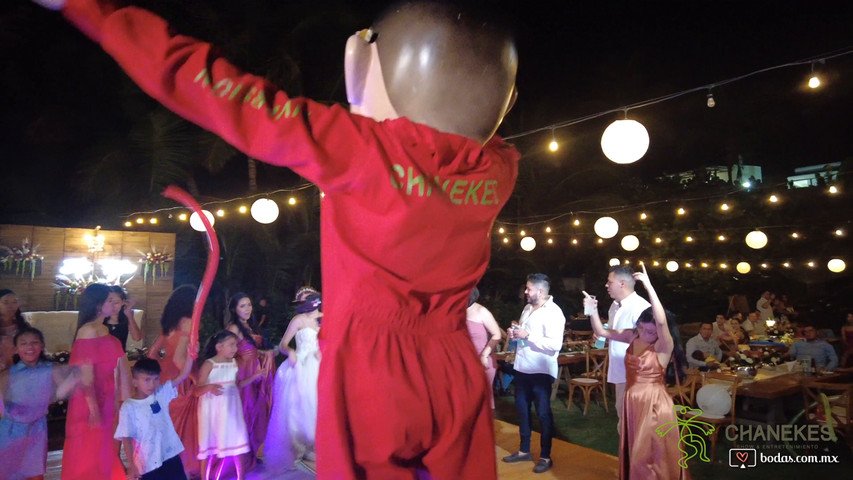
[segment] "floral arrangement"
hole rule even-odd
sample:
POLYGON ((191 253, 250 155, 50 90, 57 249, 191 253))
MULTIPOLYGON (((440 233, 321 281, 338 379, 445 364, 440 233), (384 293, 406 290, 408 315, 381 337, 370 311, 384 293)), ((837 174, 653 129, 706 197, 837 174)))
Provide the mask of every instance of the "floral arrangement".
POLYGON ((86 279, 84 278, 77 278, 73 279, 65 275, 59 274, 55 276, 53 286, 56 291, 55 298, 55 310, 76 310, 79 297, 88 285, 99 281, 93 278, 86 279))
POLYGON ((157 277, 162 277, 168 275, 169 263, 173 260, 172 255, 164 251, 157 251, 153 245, 148 253, 139 251, 141 256, 138 262, 143 264, 143 282, 147 282, 149 271, 151 274, 152 283, 155 283, 157 277))
POLYGON ((28 238, 24 238, 20 248, 16 247, 12 248, 0 246, 0 262, 4 271, 14 271, 16 275, 23 276, 29 274, 31 280, 41 272, 41 263, 45 258, 37 253, 38 245, 31 247, 28 238))

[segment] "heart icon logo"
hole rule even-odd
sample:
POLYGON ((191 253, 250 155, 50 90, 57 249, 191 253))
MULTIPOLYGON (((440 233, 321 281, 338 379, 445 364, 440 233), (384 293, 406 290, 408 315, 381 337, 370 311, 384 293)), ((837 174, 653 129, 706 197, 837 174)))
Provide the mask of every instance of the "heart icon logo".
POLYGON ((736 452, 736 456, 738 460, 742 463, 746 463, 748 459, 749 453, 747 452, 736 452))

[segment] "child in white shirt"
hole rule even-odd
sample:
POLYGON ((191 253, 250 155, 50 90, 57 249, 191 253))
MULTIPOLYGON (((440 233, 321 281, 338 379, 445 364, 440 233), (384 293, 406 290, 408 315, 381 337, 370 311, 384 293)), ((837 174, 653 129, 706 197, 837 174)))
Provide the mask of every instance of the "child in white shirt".
POLYGON ((123 402, 119 414, 119 422, 113 438, 122 441, 129 464, 127 468, 128 478, 148 480, 186 480, 183 465, 178 455, 185 449, 176 432, 169 413, 169 402, 177 397, 177 386, 186 379, 193 365, 192 356, 188 351, 189 357, 178 377, 160 386, 160 365, 156 360, 145 358, 138 360, 131 370, 134 389, 133 395, 123 402))

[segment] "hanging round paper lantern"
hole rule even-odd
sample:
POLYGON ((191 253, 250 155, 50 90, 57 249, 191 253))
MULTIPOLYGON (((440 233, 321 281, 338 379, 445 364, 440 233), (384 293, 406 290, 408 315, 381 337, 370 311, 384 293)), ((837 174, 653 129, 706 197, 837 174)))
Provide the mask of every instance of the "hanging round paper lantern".
POLYGON ((611 258, 609 261, 609 265, 612 266, 617 266, 621 264, 621 261, 617 258, 611 258))
POLYGON ((639 239, 634 235, 627 235, 622 238, 621 243, 622 248, 627 251, 632 251, 636 250, 639 246, 639 239))
POLYGON ((594 227, 594 231, 599 237, 607 239, 614 237, 618 232, 618 222, 614 219, 610 217, 602 217, 595 221, 594 227))
POLYGON ((601 138, 601 145, 603 152, 607 158, 616 163, 621 164, 627 164, 632 163, 640 159, 646 152, 649 146, 649 136, 647 131, 643 125, 636 121, 626 119, 614 121, 606 128, 601 138))
POLYGON ((830 271, 834 273, 838 273, 843 272, 846 268, 846 263, 842 260, 837 258, 833 258, 827 263, 827 267, 830 271))
MULTIPOLYGON (((195 211, 191 215, 189 220, 191 228, 195 230, 200 232, 204 232, 205 230, 204 226, 200 217, 195 211)), ((202 212, 208 220, 211 226, 213 226, 215 222, 214 215, 210 211, 206 210, 202 210, 202 212)))
POLYGON ((278 218, 279 212, 279 208, 276 202, 267 198, 262 198, 257 200, 252 204, 250 212, 253 219, 262 224, 268 224, 273 222, 278 218))
POLYGON ((747 262, 740 262, 736 265, 736 269, 739 273, 744 274, 750 273, 751 269, 751 265, 747 262))
POLYGON ((665 267, 668 271, 673 272, 677 271, 679 269, 679 265, 678 262, 674 261, 668 261, 665 266, 665 267))
POLYGON ((531 251, 536 248, 536 243, 535 239, 529 236, 525 237, 520 240, 520 245, 523 251, 531 251))
POLYGON ((751 248, 756 249, 760 249, 767 245, 768 240, 766 234, 760 231, 756 230, 747 234, 745 238, 745 243, 751 248))

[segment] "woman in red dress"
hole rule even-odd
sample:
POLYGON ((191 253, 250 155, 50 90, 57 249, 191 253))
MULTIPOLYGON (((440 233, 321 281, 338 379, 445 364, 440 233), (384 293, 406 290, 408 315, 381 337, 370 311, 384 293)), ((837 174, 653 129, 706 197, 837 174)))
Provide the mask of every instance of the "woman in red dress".
POLYGON ((236 359, 239 367, 238 381, 254 376, 258 371, 262 374, 258 380, 242 387, 240 391, 245 420, 249 434, 253 460, 257 457, 265 438, 270 415, 275 367, 274 354, 273 350, 260 350, 261 337, 251 330, 252 308, 251 299, 245 293, 236 293, 229 301, 229 319, 226 329, 236 334, 239 339, 236 359))
MULTIPOLYGON (((162 333, 149 352, 149 357, 157 359, 161 366, 161 384, 177 377, 187 361, 194 361, 187 356, 192 312, 197 293, 196 288, 189 285, 183 285, 174 290, 168 300, 161 317, 162 333), (161 359, 160 355, 161 347, 165 353, 161 359)), ((200 462, 197 458, 198 446, 198 398, 195 393, 195 387, 197 380, 197 368, 194 368, 187 379, 178 387, 178 396, 169 405, 169 412, 176 431, 184 446, 184 450, 180 455, 187 476, 191 478, 201 474, 200 462)))
POLYGON ((129 396, 129 371, 126 357, 119 341, 109 333, 109 329, 103 324, 105 319, 118 313, 118 305, 108 300, 110 288, 102 284, 92 284, 86 288, 80 300, 77 334, 73 344, 69 364, 80 368, 81 384, 71 397, 66 420, 65 444, 63 450, 61 480, 120 480, 126 478, 113 437, 116 415, 116 378, 119 379, 120 402, 129 396))

